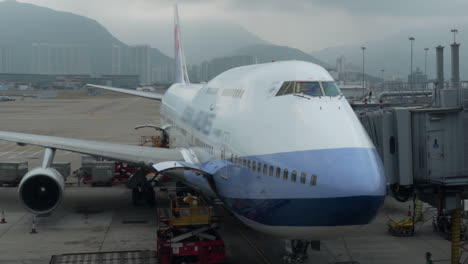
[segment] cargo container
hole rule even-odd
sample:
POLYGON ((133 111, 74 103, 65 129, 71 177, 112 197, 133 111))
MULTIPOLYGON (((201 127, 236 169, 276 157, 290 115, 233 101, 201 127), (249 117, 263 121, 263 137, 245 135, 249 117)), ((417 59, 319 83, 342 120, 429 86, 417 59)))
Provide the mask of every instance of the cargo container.
POLYGON ((28 162, 24 162, 2 161, 4 162, 0 162, 0 184, 5 185, 5 184, 9 185, 16 186, 18 185, 22 178, 28 171, 28 162))
POLYGON ((64 180, 65 181, 66 181, 71 172, 71 163, 69 162, 57 162, 52 164, 52 168, 56 169, 62 176, 64 180))

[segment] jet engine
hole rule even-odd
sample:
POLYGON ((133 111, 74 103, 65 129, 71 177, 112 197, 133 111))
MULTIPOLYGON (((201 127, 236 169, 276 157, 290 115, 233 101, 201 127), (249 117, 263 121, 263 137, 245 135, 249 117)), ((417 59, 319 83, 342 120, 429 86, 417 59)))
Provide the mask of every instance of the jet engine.
POLYGON ((27 210, 35 214, 42 215, 51 213, 61 202, 65 185, 62 175, 55 169, 49 167, 47 168, 36 168, 28 172, 22 179, 19 185, 18 191, 20 199, 27 210))

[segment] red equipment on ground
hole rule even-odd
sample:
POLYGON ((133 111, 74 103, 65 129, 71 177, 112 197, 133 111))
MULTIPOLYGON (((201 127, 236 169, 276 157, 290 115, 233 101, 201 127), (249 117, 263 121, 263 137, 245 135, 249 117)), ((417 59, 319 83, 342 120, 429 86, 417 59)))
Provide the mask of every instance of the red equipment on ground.
POLYGON ((157 248, 159 263, 164 264, 180 263, 207 264, 224 263, 226 259, 224 242, 217 232, 217 223, 218 217, 213 216, 211 207, 206 204, 201 197, 188 195, 184 197, 176 197, 169 201, 170 206, 165 208, 160 206, 158 209, 159 223, 159 229, 157 232, 157 248))

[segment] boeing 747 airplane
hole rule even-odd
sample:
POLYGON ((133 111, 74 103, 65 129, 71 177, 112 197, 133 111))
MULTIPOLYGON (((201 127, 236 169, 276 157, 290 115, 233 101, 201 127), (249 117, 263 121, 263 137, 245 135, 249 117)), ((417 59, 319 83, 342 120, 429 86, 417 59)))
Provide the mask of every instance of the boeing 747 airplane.
MULTIPOLYGON (((161 101, 161 128, 171 148, 155 148, 10 132, 0 132, 0 140, 43 146, 45 150, 42 166, 28 172, 23 178, 19 187, 19 196, 26 209, 36 214, 51 213, 60 203, 64 189, 63 179, 57 171, 50 167, 57 149, 93 155, 140 165, 170 176, 198 190, 207 196, 219 198, 232 213, 244 223, 254 229, 289 240, 316 240, 341 236, 347 231, 369 223, 375 217, 385 198, 385 179, 380 159, 371 141, 345 98, 328 72, 319 65, 301 61, 282 61, 239 67, 226 71, 205 84, 191 84, 188 77, 180 35, 177 6, 175 12, 175 48, 176 82, 163 94, 94 85, 88 86, 125 93, 161 101)), ((303 243, 294 243, 298 247, 303 243)))

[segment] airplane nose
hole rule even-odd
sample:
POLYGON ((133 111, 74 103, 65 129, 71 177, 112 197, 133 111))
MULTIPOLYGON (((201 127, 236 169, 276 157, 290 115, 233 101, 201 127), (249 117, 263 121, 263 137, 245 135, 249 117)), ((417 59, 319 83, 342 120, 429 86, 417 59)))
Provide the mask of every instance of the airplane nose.
POLYGON ((379 209, 382 205, 385 198, 386 190, 386 181, 382 163, 375 149, 361 149, 353 154, 344 157, 342 161, 345 166, 341 167, 343 178, 343 182, 340 188, 346 193, 349 198, 347 202, 343 203, 342 208, 348 219, 350 224, 368 224, 377 214, 379 209))
POLYGON ((386 192, 386 181, 381 160, 374 148, 354 148, 352 149, 345 149, 332 153, 328 157, 328 164, 330 169, 322 171, 323 186, 327 189, 327 193, 331 194, 328 198, 323 200, 331 203, 321 212, 334 220, 334 224, 337 226, 369 224, 377 214, 379 209, 383 204, 386 192))
POLYGON ((351 149, 349 155, 341 156, 340 165, 342 166, 337 166, 330 172, 337 177, 341 178, 342 182, 338 186, 344 192, 354 196, 384 196, 386 183, 382 162, 376 150, 372 148, 364 149, 351 149))
POLYGON ((326 163, 321 165, 321 169, 322 177, 320 177, 330 193, 337 197, 366 196, 385 196, 386 190, 386 180, 384 174, 383 166, 377 151, 373 148, 348 148, 329 152, 322 162, 326 163))
POLYGON ((382 166, 379 156, 374 148, 343 148, 341 149, 329 149, 297 153, 290 160, 291 167, 303 165, 302 169, 310 175, 315 174, 317 178, 316 185, 308 184, 296 189, 292 193, 297 199, 276 199, 267 203, 262 203, 262 207, 270 209, 263 211, 256 210, 258 221, 271 225, 312 226, 340 226, 363 225, 370 223, 376 216, 385 199, 385 187, 386 183, 382 166), (281 215, 289 215, 286 219, 281 215))

